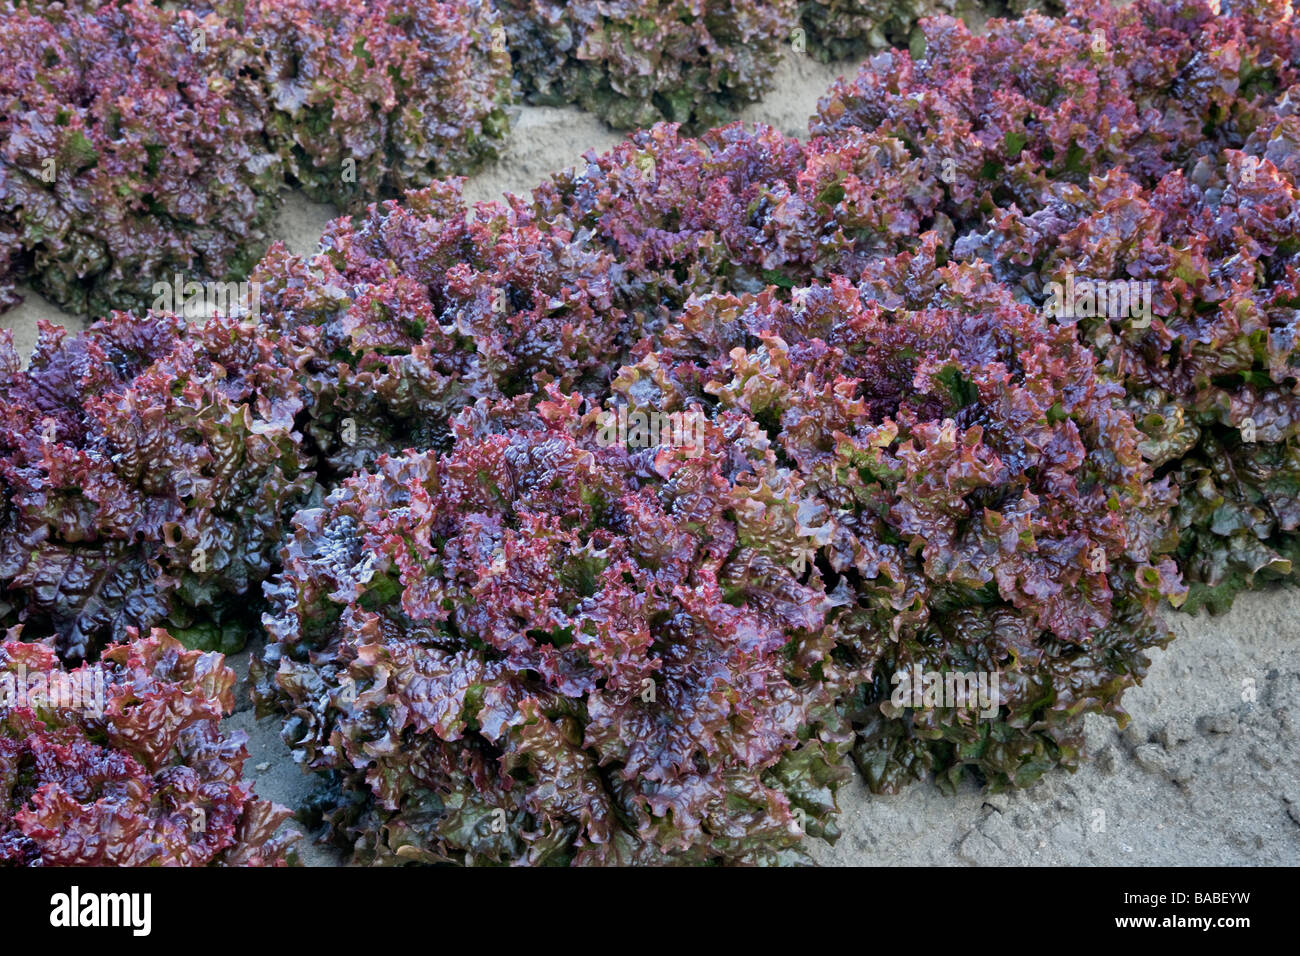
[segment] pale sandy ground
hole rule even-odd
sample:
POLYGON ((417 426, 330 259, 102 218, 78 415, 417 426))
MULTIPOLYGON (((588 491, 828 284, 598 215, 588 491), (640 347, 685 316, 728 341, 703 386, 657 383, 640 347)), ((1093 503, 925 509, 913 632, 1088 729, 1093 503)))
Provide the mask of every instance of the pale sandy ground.
MULTIPOLYGON (((1090 761, 1077 773, 1055 772, 1029 791, 991 797, 970 786, 952 798, 923 783, 892 797, 873 797, 858 783, 841 792, 843 838, 833 847, 811 840, 813 857, 822 865, 996 864, 1230 864, 1300 864, 1300 752, 1296 745, 1297 705, 1300 701, 1300 589, 1279 589, 1243 596, 1230 614, 1218 617, 1170 614, 1179 637, 1167 652, 1158 652, 1146 683, 1125 698, 1133 720, 1123 732, 1107 719, 1089 718, 1090 761)), ((586 149, 606 150, 622 138, 577 109, 521 108, 504 158, 468 181, 466 193, 471 200, 491 200, 507 190, 524 191, 549 173, 573 165, 586 149)), ((249 733, 248 775, 262 795, 294 807, 313 787, 279 739, 276 720, 257 721, 241 685, 241 704, 226 724, 249 733)), ((781 70, 773 94, 744 112, 742 120, 767 122, 790 135, 802 135, 818 97, 838 74, 852 71, 852 65, 825 66, 792 53, 781 70)), ((335 210, 290 194, 274 230, 296 253, 309 254, 335 210)), ((27 354, 39 316, 80 328, 81 322, 29 294, 28 302, 0 317, 27 354)), ((334 851, 304 841, 299 845, 305 862, 321 865, 338 861, 334 851)), ((241 675, 247 672, 248 652, 231 659, 241 675)))

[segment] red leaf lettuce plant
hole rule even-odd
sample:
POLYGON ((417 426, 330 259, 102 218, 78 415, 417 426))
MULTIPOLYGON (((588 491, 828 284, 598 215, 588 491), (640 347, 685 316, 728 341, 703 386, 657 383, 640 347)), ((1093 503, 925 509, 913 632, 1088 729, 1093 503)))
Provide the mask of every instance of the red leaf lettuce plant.
POLYGON ((576 102, 618 128, 635 128, 665 119, 703 128, 715 124, 767 92, 780 57, 789 49, 796 18, 795 0, 768 2, 720 0, 633 0, 614 4, 584 0, 498 0, 509 46, 526 95, 541 103, 576 102))
POLYGON ((226 0, 215 5, 246 40, 241 53, 246 71, 254 73, 268 138, 289 173, 312 198, 356 211, 369 201, 427 185, 435 178, 465 172, 494 157, 508 126, 505 109, 512 93, 511 64, 498 14, 487 0, 373 0, 362 5, 341 0, 226 0))
POLYGON ((335 775, 341 796, 328 818, 361 862, 567 863, 774 862, 796 859, 803 830, 830 837, 839 759, 849 735, 826 693, 826 598, 787 567, 769 565, 742 545, 752 535, 774 536, 761 509, 722 476, 726 439, 713 428, 694 451, 602 447, 579 399, 553 390, 531 411, 526 397, 494 404, 483 400, 458 417, 452 449, 377 460, 375 471, 346 480, 322 506, 297 514, 281 574, 268 587, 270 644, 254 671, 259 704, 285 712, 285 739, 308 768, 335 775))
POLYGON ((635 322, 618 306, 621 267, 557 221, 541 223, 526 210, 482 203, 475 214, 467 214, 455 181, 408 195, 406 206, 386 202, 353 223, 342 219, 332 223, 321 240, 323 252, 309 262, 275 247, 252 276, 260 284, 263 319, 306 357, 297 375, 308 396, 306 434, 324 480, 330 487, 385 452, 449 447, 451 417, 477 400, 529 395, 546 383, 600 395, 635 339, 635 322))
POLYGON ((175 272, 217 279, 245 276, 265 247, 265 229, 283 173, 264 139, 260 114, 239 91, 240 59, 227 55, 235 36, 217 20, 141 2, 71 4, 7 2, 0 9, 0 250, 0 308, 19 301, 13 285, 26 280, 49 299, 76 312, 103 314, 109 309, 150 303, 154 281, 170 281, 175 272))
POLYGON ((275 834, 290 812, 255 796, 239 778, 247 755, 243 733, 222 734, 218 720, 233 709, 234 674, 218 654, 187 651, 162 630, 107 650, 102 660, 65 672, 50 646, 22 643, 15 631, 0 647, 0 778, 0 866, 247 866, 284 865, 291 838, 275 834))
MULTIPOLYGON (((1096 375, 1093 356, 1066 329, 1049 328, 978 266, 935 264, 932 243, 923 252, 881 261, 857 290, 845 280, 795 290, 790 304, 772 295, 706 297, 690 304, 654 350, 622 370, 613 388, 630 406, 669 412, 706 402, 731 440, 726 475, 764 516, 763 534, 742 538, 732 568, 810 567, 808 582, 832 603, 838 700, 859 734, 853 755, 872 789, 894 791, 907 779, 933 773, 950 786, 970 767, 994 788, 1028 785, 1052 765, 1077 766, 1086 712, 1125 718, 1119 695, 1146 673, 1145 649, 1170 639, 1155 611, 1162 598, 1182 600, 1176 569, 1168 558, 1170 487, 1153 479, 1138 450, 1140 434, 1117 403, 1121 390, 1096 375), (894 694, 935 673, 997 675, 998 689, 977 707, 894 694), (796 551, 782 529, 799 528, 796 551)), ((766 586, 761 576, 734 571, 746 592, 766 586)))
POLYGON ((4 491, 0 521, 0 616, 23 623, 28 638, 53 638, 61 654, 70 659, 92 656, 104 642, 123 640, 128 630, 165 623, 189 645, 239 649, 252 622, 246 594, 256 595, 280 543, 283 519, 312 487, 293 422, 302 404, 289 362, 253 325, 221 317, 190 328, 175 315, 117 313, 69 341, 63 329, 45 323, 28 369, 24 370, 7 331, 0 338, 0 483, 4 491))

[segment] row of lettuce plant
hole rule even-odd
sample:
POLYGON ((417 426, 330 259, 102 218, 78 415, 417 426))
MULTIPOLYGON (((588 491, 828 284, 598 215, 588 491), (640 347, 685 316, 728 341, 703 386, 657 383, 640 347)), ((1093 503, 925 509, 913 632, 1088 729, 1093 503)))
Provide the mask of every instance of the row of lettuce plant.
MULTIPOLYGON (((530 102, 544 104, 577 103, 619 128, 635 128, 669 120, 695 132, 728 120, 740 108, 772 91, 784 59, 810 56, 823 61, 854 58, 869 50, 908 44, 917 34, 919 19, 941 13, 976 17, 1028 8, 1026 0, 823 0, 633 0, 617 3, 583 0, 495 0, 523 96, 530 102)), ((1059 12, 1055 0, 1034 5, 1059 12)))
POLYGON ((63 308, 94 315, 156 303, 153 286, 179 273, 205 280, 242 280, 266 248, 268 228, 286 181, 347 211, 471 169, 496 155, 507 129, 506 107, 518 91, 535 102, 578 102, 617 126, 634 127, 667 118, 704 129, 769 91, 783 55, 845 53, 905 37, 916 17, 939 7, 928 3, 804 3, 775 3, 656 0, 627 4, 460 0, 385 0, 360 5, 337 0, 218 0, 165 4, 142 0, 4 0, 0 19, 0 309, 15 304, 23 281, 63 308))

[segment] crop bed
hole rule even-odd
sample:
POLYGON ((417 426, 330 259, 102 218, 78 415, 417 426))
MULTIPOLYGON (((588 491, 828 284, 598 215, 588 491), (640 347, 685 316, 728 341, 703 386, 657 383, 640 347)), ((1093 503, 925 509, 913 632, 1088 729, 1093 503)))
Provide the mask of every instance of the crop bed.
MULTIPOLYGON (((1088 715, 1127 719, 1120 701, 1171 637, 1171 607, 1227 609, 1238 590, 1290 575, 1300 521, 1296 410, 1300 24, 1290 4, 1076 3, 1062 16, 995 20, 979 36, 945 15, 866 36, 845 28, 837 42, 872 52, 856 77, 831 86, 803 138, 748 124, 704 128, 759 91, 722 55, 697 63, 646 14, 624 38, 583 6, 384 3, 362 15, 328 5, 12 5, 1 37, 19 64, 0 79, 8 144, 0 162, 0 232, 10 238, 10 275, 79 309, 139 304, 175 271, 256 288, 255 304, 189 324, 180 309, 114 312, 74 337, 47 323, 29 362, 0 341, 0 622, 9 627, 0 673, 107 687, 105 708, 34 695, 0 700, 0 859, 17 863, 278 863, 293 855, 273 832, 286 815, 240 784, 241 740, 218 729, 234 679, 219 660, 261 629, 251 675, 258 711, 281 718, 285 743, 321 786, 301 813, 362 863, 779 863, 805 860, 812 839, 836 840, 836 794, 854 772, 876 793, 919 779, 1013 791, 1083 760, 1088 715), (514 95, 575 101, 617 124, 671 117, 503 202, 466 204, 456 172, 484 160, 514 95), (240 229, 263 230, 286 181, 349 210, 305 257, 274 243, 253 267, 195 254, 220 214, 240 229), (171 117, 214 99, 183 122, 222 132, 208 158, 166 148, 164 123, 124 124, 125 95, 93 77, 114 56, 125 57, 112 79, 171 117), (200 185, 183 213, 164 211, 166 158, 183 169, 259 170, 233 211, 227 183, 200 185), (701 95, 697 106, 609 80, 630 73, 701 95), (672 78, 618 60, 633 50, 677 51, 672 78), (402 92, 415 70, 431 70, 426 104, 402 92)), ((764 6, 777 25, 701 6, 668 18, 757 57, 746 30, 801 43, 815 10, 764 6)))

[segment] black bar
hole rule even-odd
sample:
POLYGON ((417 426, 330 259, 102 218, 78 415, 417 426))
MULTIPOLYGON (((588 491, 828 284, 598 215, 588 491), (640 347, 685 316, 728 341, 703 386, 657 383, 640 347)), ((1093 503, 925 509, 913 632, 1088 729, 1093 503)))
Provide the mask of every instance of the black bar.
MULTIPOLYGON (((576 944, 579 933, 597 950, 616 945, 630 925, 663 939, 715 933, 724 941, 779 932, 813 935, 813 946, 840 932, 867 935, 874 946, 893 936, 921 946, 928 931, 939 935, 933 942, 945 949, 956 930, 989 939, 1085 944, 1093 940, 1182 941, 1195 934, 1213 945, 1233 945, 1251 931, 1285 932, 1293 921, 1292 871, 1268 869, 1064 869, 1001 868, 985 874, 905 868, 794 870, 641 869, 599 874, 588 870, 470 870, 446 868, 285 868, 274 870, 54 869, 0 870, 0 901, 23 937, 67 943, 111 942, 126 946, 272 946, 320 943, 336 947, 351 939, 373 951, 396 947, 412 936, 433 948, 480 931, 489 946, 539 945, 546 936, 576 944), (68 912, 74 885, 81 905, 99 913, 99 894, 149 894, 149 935, 136 936, 128 918, 118 927, 51 926, 61 894, 68 912)), ((143 906, 121 912, 142 914, 143 906)))

